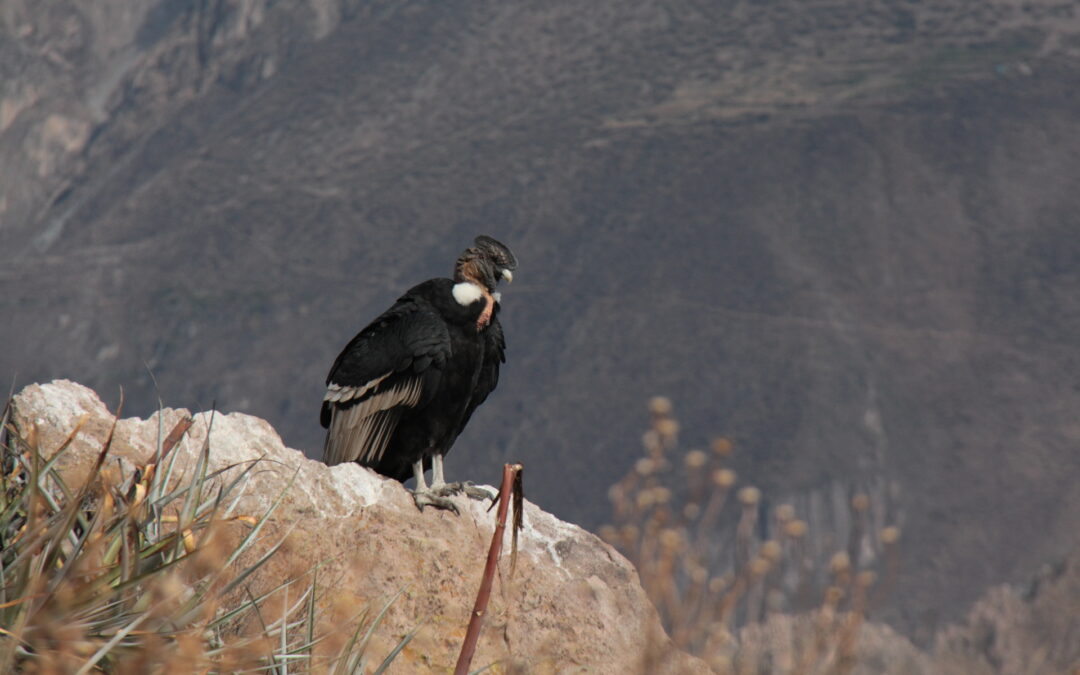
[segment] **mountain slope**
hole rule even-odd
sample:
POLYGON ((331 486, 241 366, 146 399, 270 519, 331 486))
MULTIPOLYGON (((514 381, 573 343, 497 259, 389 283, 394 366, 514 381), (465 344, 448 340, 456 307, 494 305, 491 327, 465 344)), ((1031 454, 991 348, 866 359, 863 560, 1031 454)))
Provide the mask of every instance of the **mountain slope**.
POLYGON ((529 467, 530 496, 560 516, 593 526, 606 519, 606 489, 636 455, 647 396, 664 392, 676 401, 688 445, 725 433, 737 441, 740 474, 779 498, 807 499, 836 482, 848 489, 885 486, 878 509, 903 522, 907 560, 893 618, 919 638, 958 613, 990 583, 1026 578, 1041 562, 1075 545, 1080 506, 1075 496, 1080 324, 1080 214, 1076 12, 1050 3, 657 3, 629 3, 369 3, 191 3, 178 11, 113 5, 125 21, 86 20, 65 66, 48 61, 65 23, 20 3, 2 48, 25 58, 12 82, 54 89, 3 124, 0 149, 19 186, 5 189, 1 375, 21 382, 73 376, 106 393, 122 383, 130 401, 168 400, 251 412, 272 420, 291 444, 318 454, 317 410, 326 369, 342 344, 413 282, 443 273, 475 233, 488 232, 515 248, 523 267, 504 295, 510 359, 500 388, 476 417, 449 460, 451 474, 491 482, 502 459, 519 459, 529 467))

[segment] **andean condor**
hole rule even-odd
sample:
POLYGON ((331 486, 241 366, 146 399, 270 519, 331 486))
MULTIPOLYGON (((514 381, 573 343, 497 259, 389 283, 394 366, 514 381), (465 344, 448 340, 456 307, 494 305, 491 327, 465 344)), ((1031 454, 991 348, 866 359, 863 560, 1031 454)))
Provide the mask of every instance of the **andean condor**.
POLYGON ((327 431, 323 461, 330 465, 354 461, 403 482, 411 475, 417 479, 413 499, 422 512, 425 505, 459 512, 448 496, 463 492, 476 499, 492 496, 468 483, 445 483, 443 459, 474 412, 496 386, 505 348, 503 332, 498 320, 499 294, 494 291, 500 278, 510 282, 518 261, 508 247, 488 236, 480 236, 456 261, 453 279, 433 278, 410 289, 347 344, 330 369, 320 419, 327 431), (433 469, 431 488, 425 483, 424 470, 433 469))

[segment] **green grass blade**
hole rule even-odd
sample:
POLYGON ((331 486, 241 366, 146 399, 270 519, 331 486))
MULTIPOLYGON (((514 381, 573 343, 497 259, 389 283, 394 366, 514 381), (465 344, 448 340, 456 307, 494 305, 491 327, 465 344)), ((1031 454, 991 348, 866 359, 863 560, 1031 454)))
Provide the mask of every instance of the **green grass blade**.
POLYGON ((283 537, 280 541, 273 546, 254 563, 242 571, 236 578, 229 582, 221 592, 221 595, 226 595, 235 588, 270 559, 281 547, 285 542, 286 538, 283 537))
POLYGON ((312 570, 312 581, 309 590, 309 595, 307 612, 306 643, 309 647, 307 653, 310 659, 314 659, 314 647, 315 613, 317 589, 317 570, 312 570))
POLYGON ((298 466, 290 480, 275 499, 275 500, 252 529, 238 545, 225 563, 225 567, 231 566, 239 556, 249 547, 268 520, 271 514, 276 510, 283 500, 286 494, 294 483, 300 471, 298 466))
POLYGON ((402 639, 386 657, 373 673, 373 675, 382 675, 400 653, 409 643, 421 628, 419 626, 411 631, 405 636, 402 639))
POLYGON ((357 626, 350 639, 343 647, 339 653, 335 663, 333 675, 353 675, 357 664, 351 662, 353 653, 361 632, 366 622, 368 611, 366 607, 360 614, 357 620, 357 626))
POLYGON ((378 614, 374 618, 370 624, 368 629, 362 641, 358 646, 358 649, 361 654, 366 650, 368 644, 376 629, 383 619, 391 606, 404 591, 399 589, 385 604, 378 614))
MULTIPOLYGON (((287 640, 288 630, 288 618, 289 614, 288 599, 288 587, 286 586, 283 590, 285 597, 282 603, 282 613, 280 635, 280 649, 279 653, 283 655, 288 652, 287 640)), ((288 662, 284 660, 281 664, 281 675, 288 675, 288 662)))
POLYGON ((210 446, 210 434, 208 433, 198 456, 192 481, 188 486, 178 523, 178 529, 182 530, 188 527, 194 519, 195 512, 200 502, 204 483, 207 478, 206 474, 208 469, 210 446))
MULTIPOLYGON (((214 619, 208 624, 208 628, 217 628, 227 623, 233 619, 252 609, 251 603, 247 602, 242 605, 219 616, 214 619)), ((290 579, 253 599, 256 604, 260 604, 267 598, 283 588, 296 582, 298 579, 290 579)))

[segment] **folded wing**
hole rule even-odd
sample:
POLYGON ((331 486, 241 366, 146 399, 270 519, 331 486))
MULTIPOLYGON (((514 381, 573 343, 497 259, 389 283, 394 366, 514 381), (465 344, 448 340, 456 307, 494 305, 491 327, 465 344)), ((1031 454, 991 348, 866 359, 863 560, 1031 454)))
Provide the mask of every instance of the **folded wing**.
POLYGON ((406 409, 424 406, 438 386, 450 349, 450 338, 444 321, 433 308, 415 298, 402 299, 353 338, 336 360, 327 379, 327 389, 322 406, 321 424, 329 429, 322 459, 329 465, 353 461, 372 466, 381 459, 402 414, 406 409))

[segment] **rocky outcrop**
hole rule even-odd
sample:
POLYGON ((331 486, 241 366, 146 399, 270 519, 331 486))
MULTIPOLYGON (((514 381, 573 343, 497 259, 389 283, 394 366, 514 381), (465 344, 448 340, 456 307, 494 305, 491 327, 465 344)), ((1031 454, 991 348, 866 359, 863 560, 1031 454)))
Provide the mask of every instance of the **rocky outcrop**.
MULTIPOLYGON (((378 603, 402 590, 380 627, 372 649, 385 654, 401 636, 420 625, 421 630, 395 662, 395 673, 448 672, 452 667, 466 629, 494 525, 494 515, 483 504, 461 499, 461 517, 434 510, 419 513, 402 485, 354 464, 329 467, 286 447, 269 423, 246 414, 194 414, 194 423, 177 448, 177 471, 190 471, 209 433, 210 471, 234 467, 221 476, 222 481, 254 459, 262 463, 244 487, 237 513, 262 514, 296 476, 266 530, 266 541, 275 541, 288 532, 288 545, 259 573, 264 584, 322 562, 321 578, 335 580, 328 602, 378 603)), ((704 663, 672 650, 631 564, 598 538, 527 503, 516 571, 512 576, 504 555, 474 663, 477 667, 493 663, 528 665, 529 672, 636 672, 649 649, 665 652, 664 667, 671 672, 708 672, 704 663)), ((71 483, 82 479, 115 420, 94 392, 68 380, 26 387, 15 399, 14 420, 23 435, 33 433, 44 452, 51 454, 80 425, 60 467, 71 483)), ((128 467, 150 461, 160 433, 168 433, 189 411, 167 408, 147 419, 121 419, 117 424, 109 461, 128 467)))

